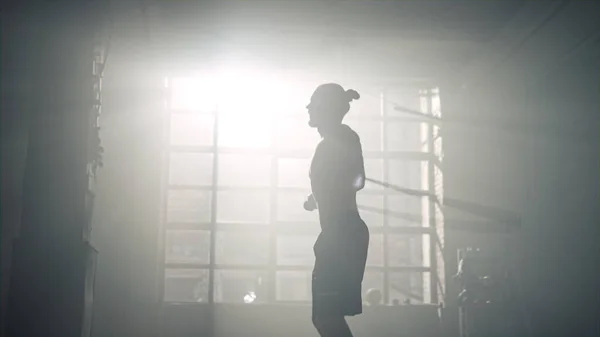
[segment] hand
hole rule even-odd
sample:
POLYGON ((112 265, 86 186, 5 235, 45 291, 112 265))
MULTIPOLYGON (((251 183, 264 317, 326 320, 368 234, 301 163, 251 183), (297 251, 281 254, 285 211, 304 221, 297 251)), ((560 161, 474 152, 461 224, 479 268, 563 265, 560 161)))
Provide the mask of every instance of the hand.
POLYGON ((307 199, 304 203, 304 209, 307 211, 313 211, 317 209, 317 206, 316 201, 313 195, 311 195, 313 194, 309 195, 307 199))

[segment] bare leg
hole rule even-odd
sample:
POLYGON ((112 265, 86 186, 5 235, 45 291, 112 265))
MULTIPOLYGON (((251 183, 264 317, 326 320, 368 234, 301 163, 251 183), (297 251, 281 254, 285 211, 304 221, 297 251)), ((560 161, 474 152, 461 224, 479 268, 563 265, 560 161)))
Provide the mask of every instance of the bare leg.
POLYGON ((313 324, 319 334, 319 336, 323 337, 327 337, 327 334, 323 330, 322 323, 320 319, 316 317, 313 317, 313 324))
POLYGON ((319 328, 318 329, 322 337, 353 337, 350 329, 344 317, 342 316, 329 316, 329 317, 322 319, 318 321, 319 328))

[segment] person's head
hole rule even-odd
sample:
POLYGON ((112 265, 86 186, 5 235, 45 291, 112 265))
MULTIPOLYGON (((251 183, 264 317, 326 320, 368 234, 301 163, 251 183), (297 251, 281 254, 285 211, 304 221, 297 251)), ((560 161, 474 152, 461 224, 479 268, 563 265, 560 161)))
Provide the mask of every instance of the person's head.
POLYGON ((352 89, 345 90, 341 85, 333 83, 319 85, 311 96, 310 103, 306 106, 309 116, 309 126, 319 128, 340 124, 350 108, 350 102, 360 98, 358 92, 352 89))

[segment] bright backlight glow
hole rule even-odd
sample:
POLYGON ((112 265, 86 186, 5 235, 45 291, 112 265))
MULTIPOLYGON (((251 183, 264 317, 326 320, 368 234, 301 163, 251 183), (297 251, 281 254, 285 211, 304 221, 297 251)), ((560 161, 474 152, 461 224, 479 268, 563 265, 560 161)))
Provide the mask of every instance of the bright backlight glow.
POLYGON ((257 297, 255 292, 251 291, 244 296, 244 303, 249 304, 253 303, 256 299, 257 297))
POLYGON ((271 74, 253 71, 239 70, 231 68, 209 74, 204 74, 189 78, 175 78, 171 83, 172 90, 171 103, 171 108, 175 110, 200 111, 205 112, 217 110, 221 113, 235 114, 264 115, 270 115, 280 110, 292 93, 292 89, 288 82, 271 74))
MULTIPOLYGON (((311 132, 312 137, 298 137, 295 133, 312 131, 307 126, 308 116, 305 109, 314 86, 303 81, 287 81, 283 76, 266 72, 240 69, 229 67, 209 73, 200 74, 192 77, 171 79, 167 82, 171 90, 170 101, 170 109, 175 114, 186 111, 202 116, 216 113, 218 117, 218 145, 223 147, 242 148, 266 148, 273 144, 273 135, 279 134, 274 128, 284 127, 292 122, 294 133, 287 136, 293 137, 295 143, 304 143, 312 145, 319 137, 311 132), (285 120, 288 116, 292 119, 285 120)), ((184 131, 171 129, 171 132, 181 133, 184 131)), ((193 136, 197 131, 190 130, 188 133, 193 136)), ((286 133, 292 132, 286 129, 286 133)))

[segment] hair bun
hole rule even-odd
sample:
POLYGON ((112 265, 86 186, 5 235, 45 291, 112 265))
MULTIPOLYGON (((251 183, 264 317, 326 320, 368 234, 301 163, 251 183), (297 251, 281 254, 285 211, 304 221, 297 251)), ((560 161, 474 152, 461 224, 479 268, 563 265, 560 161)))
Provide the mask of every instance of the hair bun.
POLYGON ((345 91, 345 94, 349 102, 360 99, 360 95, 359 94, 356 90, 350 89, 349 89, 345 91))

